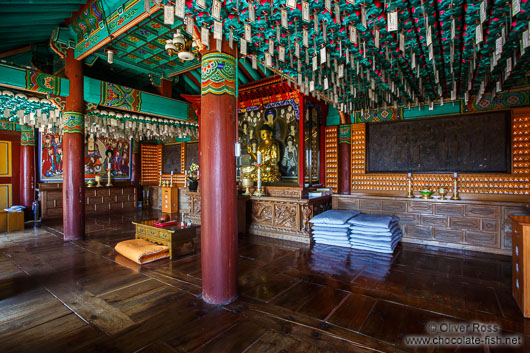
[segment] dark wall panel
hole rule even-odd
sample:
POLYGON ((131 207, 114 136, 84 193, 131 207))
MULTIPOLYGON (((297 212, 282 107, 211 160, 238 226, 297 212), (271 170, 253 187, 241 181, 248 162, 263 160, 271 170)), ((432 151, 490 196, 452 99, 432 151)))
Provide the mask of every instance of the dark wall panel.
POLYGON ((172 170, 176 174, 180 174, 184 172, 181 169, 181 150, 182 146, 179 142, 179 144, 164 145, 162 155, 163 164, 162 162, 163 170, 163 174, 170 174, 172 170))
POLYGON ((480 114, 387 123, 367 124, 367 173, 396 172, 422 172, 426 173, 447 172, 460 172, 487 173, 492 172, 509 173, 511 168, 510 155, 510 113, 505 111, 480 114))

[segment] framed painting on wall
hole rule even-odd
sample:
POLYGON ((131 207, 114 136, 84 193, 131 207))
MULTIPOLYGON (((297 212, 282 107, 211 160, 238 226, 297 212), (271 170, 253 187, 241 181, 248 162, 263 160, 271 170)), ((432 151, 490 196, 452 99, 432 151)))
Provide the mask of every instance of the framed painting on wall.
MULTIPOLYGON (((88 137, 85 144, 84 162, 85 176, 85 180, 92 179, 97 175, 106 176, 110 168, 112 177, 116 180, 130 180, 131 143, 129 140, 113 139, 101 137, 92 138, 88 137)), ((63 177, 63 135, 52 133, 39 133, 39 178, 41 182, 54 181, 62 181, 63 177)))

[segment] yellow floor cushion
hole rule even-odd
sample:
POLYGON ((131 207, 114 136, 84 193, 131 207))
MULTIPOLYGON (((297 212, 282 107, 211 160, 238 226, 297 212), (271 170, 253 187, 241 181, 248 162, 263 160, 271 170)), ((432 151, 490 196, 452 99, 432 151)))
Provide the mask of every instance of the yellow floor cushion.
POLYGON ((143 239, 133 239, 124 241, 118 243, 115 247, 116 252, 133 261, 139 264, 143 264, 151 262, 160 259, 169 257, 169 247, 155 244, 143 239))

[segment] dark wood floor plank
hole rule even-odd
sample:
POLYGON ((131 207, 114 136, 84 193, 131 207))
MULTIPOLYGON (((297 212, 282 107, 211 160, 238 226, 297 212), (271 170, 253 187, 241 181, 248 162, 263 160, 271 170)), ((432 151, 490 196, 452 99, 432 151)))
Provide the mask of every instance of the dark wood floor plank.
POLYGON ((372 297, 367 296, 355 293, 352 293, 332 315, 328 321, 336 325, 355 331, 359 331, 365 322, 377 300, 372 297))
POLYGON ((212 352, 221 353, 242 352, 249 347, 261 337, 266 330, 263 326, 248 319, 244 319, 220 335, 216 337, 209 342, 201 346, 193 352, 198 353, 208 353, 212 352))
MULTIPOLYGON (((238 275, 239 299, 230 305, 216 306, 205 304, 201 299, 201 254, 183 254, 142 266, 118 259, 113 247, 117 242, 134 237, 133 220, 141 220, 143 216, 158 217, 159 211, 141 211, 129 213, 86 217, 87 237, 83 241, 63 242, 61 220, 37 229, 0 234, 0 351, 62 352, 166 352, 185 351, 208 352, 277 351, 302 352, 453 352, 457 348, 417 347, 404 346, 404 335, 425 334, 425 326, 430 320, 497 322, 506 334, 524 334, 525 342, 530 343, 530 324, 522 316, 511 295, 511 261, 510 257, 400 243, 394 254, 389 255, 324 245, 309 246, 259 237, 240 237, 239 242, 238 275)), ((503 351, 502 347, 490 348, 491 352, 503 351)), ((458 352, 468 351, 459 346, 458 352)))

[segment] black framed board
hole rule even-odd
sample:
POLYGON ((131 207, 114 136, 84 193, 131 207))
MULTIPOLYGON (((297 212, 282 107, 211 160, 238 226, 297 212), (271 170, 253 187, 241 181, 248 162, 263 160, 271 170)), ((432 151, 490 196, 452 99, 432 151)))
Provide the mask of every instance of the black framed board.
POLYGON ((165 145, 164 144, 162 154, 162 172, 165 174, 170 174, 172 170, 176 174, 180 174, 184 172, 181 169, 181 161, 182 155, 181 157, 182 145, 179 143, 175 144, 171 144, 165 145))
POLYGON ((366 173, 400 172, 433 173, 461 172, 466 173, 511 173, 511 120, 509 111, 500 111, 481 114, 463 115, 442 118, 422 119, 396 122, 367 124, 367 162, 366 173))
POLYGON ((192 143, 186 143, 185 152, 186 158, 185 162, 186 170, 189 170, 189 167, 194 163, 198 165, 199 165, 199 144, 198 142, 194 142, 192 143))

